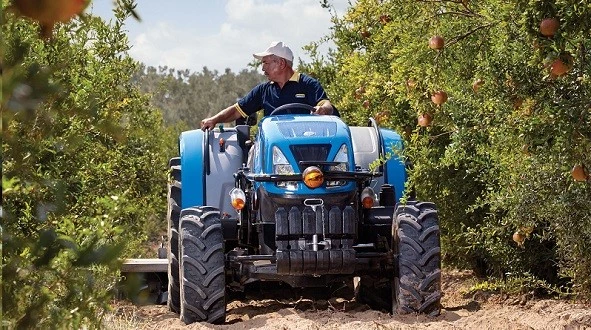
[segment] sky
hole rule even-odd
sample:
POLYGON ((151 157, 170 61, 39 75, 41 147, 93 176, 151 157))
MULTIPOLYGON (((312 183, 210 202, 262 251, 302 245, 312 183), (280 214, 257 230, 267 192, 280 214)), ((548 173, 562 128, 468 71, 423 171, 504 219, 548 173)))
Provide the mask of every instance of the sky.
MULTIPOLYGON (((264 51, 272 41, 282 41, 292 49, 296 67, 299 58, 308 62, 309 57, 302 47, 329 34, 331 25, 329 10, 320 6, 320 0, 169 0, 165 1, 149 0, 138 0, 136 10, 142 21, 131 18, 127 20, 124 28, 127 32, 131 48, 129 52, 131 57, 150 66, 166 66, 180 70, 188 69, 194 72, 201 72, 205 66, 210 70, 225 71, 227 67, 236 73, 245 68, 253 60, 252 53, 264 51)), ((108 21, 113 19, 112 11, 114 7, 113 0, 93 0, 87 11, 108 21)), ((346 12, 350 0, 329 0, 339 16, 346 12)), ((331 43, 321 49, 326 52, 331 43)))

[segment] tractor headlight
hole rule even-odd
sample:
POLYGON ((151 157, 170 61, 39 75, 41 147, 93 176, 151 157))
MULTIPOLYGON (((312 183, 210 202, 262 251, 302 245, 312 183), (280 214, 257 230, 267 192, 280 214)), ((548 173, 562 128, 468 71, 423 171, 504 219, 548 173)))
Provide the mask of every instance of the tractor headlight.
MULTIPOLYGON (((279 174, 283 175, 288 174, 293 174, 295 173, 292 166, 289 163, 287 159, 281 150, 275 145, 272 150, 273 150, 273 174, 279 174)), ((292 190, 297 189, 297 182, 290 181, 288 182, 276 182, 278 187, 286 188, 292 190)))
MULTIPOLYGON (((348 153, 348 149, 344 143, 335 156, 333 162, 337 162, 340 164, 330 166, 330 170, 335 171, 348 171, 349 169, 348 160, 349 162, 348 153)), ((345 181, 327 181, 327 187, 342 186, 345 184, 345 181)))
POLYGON ((283 153, 278 147, 274 146, 273 149, 273 173, 276 174, 293 174, 295 173, 292 166, 289 163, 287 159, 283 153))
POLYGON ((331 166, 330 168, 331 170, 342 171, 347 171, 349 170, 348 161, 349 161, 348 156, 348 150, 345 144, 343 144, 335 156, 333 162, 338 162, 339 164, 331 166))

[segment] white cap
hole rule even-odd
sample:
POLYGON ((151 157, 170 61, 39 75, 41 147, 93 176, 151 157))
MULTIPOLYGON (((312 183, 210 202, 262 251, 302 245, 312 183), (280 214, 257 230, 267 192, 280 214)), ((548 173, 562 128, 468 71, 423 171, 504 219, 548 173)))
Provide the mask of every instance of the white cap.
POLYGON ((293 62, 293 54, 290 48, 286 46, 280 41, 273 41, 270 45, 265 51, 253 54, 254 57, 260 60, 264 57, 270 55, 275 55, 283 58, 292 62, 293 62))

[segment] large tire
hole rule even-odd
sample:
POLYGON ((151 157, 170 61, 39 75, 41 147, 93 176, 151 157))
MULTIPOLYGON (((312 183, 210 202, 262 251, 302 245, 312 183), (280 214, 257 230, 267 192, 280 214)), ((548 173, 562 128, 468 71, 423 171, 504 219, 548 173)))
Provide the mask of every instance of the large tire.
POLYGON ((168 186, 168 208, 167 212, 168 232, 168 243, 167 247, 168 267, 168 296, 167 303, 169 310, 176 313, 180 313, 180 283, 179 278, 180 270, 179 257, 180 253, 179 246, 179 227, 181 207, 181 173, 180 158, 172 158, 169 162, 170 174, 168 186))
POLYGON ((189 324, 194 322, 205 321, 211 323, 224 323, 226 311, 225 284, 225 261, 223 233, 219 210, 211 207, 196 207, 182 210, 180 227, 181 261, 181 307, 180 318, 184 323, 189 324))
POLYGON ((393 229, 393 247, 396 261, 395 274, 392 287, 392 313, 397 314, 421 313, 436 316, 441 312, 441 263, 440 234, 437 211, 433 203, 409 201, 404 205, 400 205, 396 208, 393 229))

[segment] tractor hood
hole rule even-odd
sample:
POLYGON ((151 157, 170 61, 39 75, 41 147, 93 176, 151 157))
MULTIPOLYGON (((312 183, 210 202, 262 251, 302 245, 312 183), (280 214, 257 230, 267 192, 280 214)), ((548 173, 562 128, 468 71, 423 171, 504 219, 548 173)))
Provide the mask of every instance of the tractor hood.
POLYGON ((305 141, 308 139, 331 139, 339 137, 346 139, 350 138, 348 126, 339 118, 335 116, 303 115, 283 115, 264 118, 260 126, 266 140, 273 141, 283 139, 301 139, 305 141))
POLYGON ((348 126, 338 117, 322 115, 283 115, 264 118, 261 122, 259 128, 259 140, 261 148, 261 160, 268 159, 259 165, 262 173, 273 173, 273 148, 278 148, 287 159, 297 173, 301 163, 314 161, 329 162, 335 161, 335 157, 340 150, 339 162, 347 162, 349 171, 354 171, 354 161, 351 140, 351 133, 348 126), (343 158, 343 147, 345 152, 345 157, 343 158))
MULTIPOLYGON (((342 178, 348 177, 351 181, 340 181, 327 189, 331 191, 349 191, 355 188, 354 180, 357 174, 352 174, 355 170, 353 150, 350 129, 339 117, 324 115, 282 115, 266 117, 260 121, 259 127, 253 172, 261 181, 267 176, 300 175, 308 166, 319 166, 328 175, 339 172, 342 178)), ((301 183, 297 185, 293 182, 289 184, 266 185, 269 191, 275 192, 288 190, 292 191, 297 190, 302 193, 311 193, 310 189, 304 187, 301 183)), ((326 187, 313 191, 318 192, 327 188, 326 187)))

